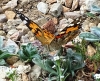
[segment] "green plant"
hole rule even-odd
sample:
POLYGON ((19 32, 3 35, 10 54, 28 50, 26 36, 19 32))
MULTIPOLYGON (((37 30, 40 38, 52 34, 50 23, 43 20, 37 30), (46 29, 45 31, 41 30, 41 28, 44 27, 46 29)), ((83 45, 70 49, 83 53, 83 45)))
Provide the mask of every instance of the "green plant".
MULTIPOLYGON (((13 54, 14 52, 15 54, 16 49, 15 45, 11 44, 7 45, 4 44, 4 39, 3 41, 4 37, 2 36, 0 36, 0 50, 4 52, 8 52, 13 54)), ((11 41, 9 38, 8 41, 11 41)))
POLYGON ((37 49, 34 45, 33 47, 31 43, 30 43, 26 45, 22 45, 19 51, 18 52, 20 59, 26 62, 31 62, 33 58, 35 58, 39 57, 39 54, 37 49))
POLYGON ((79 69, 85 66, 84 62, 84 58, 83 58, 82 54, 75 52, 71 49, 69 49, 68 48, 67 53, 66 57, 68 66, 68 70, 72 75, 73 77, 74 75, 74 71, 79 69))
POLYGON ((93 75, 95 81, 100 81, 100 74, 97 73, 93 75))
POLYGON ((87 47, 87 40, 86 42, 83 38, 81 42, 77 42, 77 43, 74 42, 72 43, 76 46, 74 46, 74 50, 82 55, 83 59, 86 59, 86 55, 85 54, 87 50, 86 45, 87 47))
POLYGON ((58 56, 54 56, 53 59, 53 60, 46 58, 48 59, 44 59, 40 58, 42 59, 38 58, 33 58, 33 60, 32 61, 36 64, 38 65, 43 69, 49 72, 50 73, 49 76, 49 80, 47 81, 54 81, 52 80, 61 81, 65 81, 65 77, 66 77, 70 74, 66 72, 68 68, 66 67, 69 67, 65 65, 66 68, 63 68, 64 65, 61 63, 63 63, 62 59, 58 56), (64 74, 65 74, 65 75, 64 76, 64 74))
POLYGON ((99 41, 100 39, 99 37, 94 34, 93 34, 90 32, 84 32, 80 34, 79 37, 85 40, 92 42, 99 41))
POLYGON ((16 70, 11 69, 5 74, 7 74, 7 78, 8 78, 12 81, 17 81, 18 74, 17 76, 16 70))
MULTIPOLYGON (((6 64, 5 59, 7 59, 9 57, 13 56, 15 54, 10 53, 8 49, 7 51, 7 49, 3 47, 3 38, 4 37, 0 36, 0 65, 6 65, 7 63, 6 64)), ((10 48, 10 50, 11 50, 11 49, 10 48)))
POLYGON ((91 60, 96 62, 100 62, 100 43, 99 42, 95 42, 94 44, 96 47, 95 46, 96 50, 96 53, 91 57, 90 58, 91 60))
POLYGON ((100 79, 95 80, 98 81, 100 81, 100 79))
POLYGON ((61 52, 63 51, 57 52, 59 53, 51 58, 53 59, 48 58, 48 57, 45 59, 41 58, 43 57, 39 58, 33 58, 33 60, 32 61, 36 64, 38 65, 43 69, 49 72, 50 73, 49 76, 49 81, 54 81, 52 80, 61 81, 65 81, 67 77, 68 77, 71 73, 73 77, 74 75, 74 71, 79 69, 83 67, 85 66, 83 65, 85 65, 83 61, 85 60, 82 58, 82 55, 74 52, 70 49, 68 49, 67 52, 68 53, 64 56, 61 55, 61 52))
POLYGON ((86 15, 91 18, 95 18, 96 16, 93 14, 89 12, 86 12, 86 15))
MULTIPOLYGON (((92 32, 85 32, 80 34, 79 37, 87 41, 92 43, 93 44, 94 44, 96 51, 96 53, 91 57, 89 57, 89 59, 96 62, 100 62, 100 42, 99 44, 100 38, 100 28, 98 27, 91 27, 90 30, 92 32)), ((83 44, 82 46, 84 46, 83 44)))
POLYGON ((10 57, 14 55, 10 53, 5 51, 6 52, 4 52, 0 50, 0 65, 6 65, 7 63, 6 64, 5 59, 8 59, 6 58, 10 57))
POLYGON ((98 81, 100 81, 100 79, 95 80, 98 81))
POLYGON ((98 27, 92 27, 90 28, 91 32, 86 32, 80 33, 79 37, 85 40, 92 42, 100 41, 100 28, 98 27))
POLYGON ((96 5, 92 5, 91 7, 91 11, 98 12, 99 14, 100 10, 100 7, 96 5))

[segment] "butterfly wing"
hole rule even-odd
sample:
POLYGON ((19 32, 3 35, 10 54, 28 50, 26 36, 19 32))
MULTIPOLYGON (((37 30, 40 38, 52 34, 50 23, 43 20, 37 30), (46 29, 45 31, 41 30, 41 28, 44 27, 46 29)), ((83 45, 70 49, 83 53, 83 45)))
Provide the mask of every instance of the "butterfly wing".
POLYGON ((44 45, 46 45, 47 43, 47 45, 51 43, 51 42, 55 37, 55 36, 46 30, 45 29, 41 29, 41 27, 40 27, 34 22, 24 15, 16 10, 16 12, 19 16, 20 18, 24 23, 34 34, 37 39, 44 45))
POLYGON ((40 27, 34 22, 21 13, 17 11, 16 12, 19 16, 20 18, 24 23, 34 34, 37 39, 44 45, 49 45, 51 51, 52 49, 55 50, 53 49, 58 49, 64 44, 65 44, 70 41, 74 38, 80 33, 79 28, 80 30, 80 26, 77 24, 73 26, 67 27, 61 31, 58 35, 54 35, 50 33, 50 32, 45 29, 41 29, 41 27, 40 27))
POLYGON ((73 26, 67 27, 63 30, 57 35, 56 34, 55 39, 51 42, 50 47, 52 47, 54 49, 59 49, 62 45, 67 43, 68 42, 72 40, 80 33, 79 28, 80 28, 79 25, 75 25, 73 26))
POLYGON ((66 34, 79 30, 79 25, 75 25, 73 26, 67 27, 61 31, 58 35, 55 36, 56 39, 61 38, 66 34))

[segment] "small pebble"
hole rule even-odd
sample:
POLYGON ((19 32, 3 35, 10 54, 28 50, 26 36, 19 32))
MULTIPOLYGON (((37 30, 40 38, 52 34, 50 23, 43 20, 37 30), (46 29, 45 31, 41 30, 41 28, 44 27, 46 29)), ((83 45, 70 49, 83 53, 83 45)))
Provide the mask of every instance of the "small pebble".
POLYGON ((7 18, 5 14, 0 14, 0 23, 5 23, 3 22, 7 21, 7 18))
POLYGON ((63 8, 61 3, 55 3, 51 5, 50 10, 50 14, 54 16, 55 17, 59 17, 60 16, 63 9, 63 8))
POLYGON ((37 9, 43 13, 46 14, 48 12, 49 8, 48 9, 48 4, 47 4, 43 2, 39 2, 37 6, 37 9))
POLYGON ((14 19, 14 18, 16 14, 12 11, 5 11, 5 16, 6 14, 7 19, 14 19))

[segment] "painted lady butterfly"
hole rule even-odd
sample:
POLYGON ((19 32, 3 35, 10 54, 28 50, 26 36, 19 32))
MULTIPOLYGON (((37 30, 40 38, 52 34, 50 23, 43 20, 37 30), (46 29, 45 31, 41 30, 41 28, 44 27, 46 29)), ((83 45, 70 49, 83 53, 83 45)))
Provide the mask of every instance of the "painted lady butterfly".
POLYGON ((59 34, 55 35, 51 33, 45 29, 43 29, 40 27, 39 26, 39 25, 34 22, 27 17, 21 13, 19 11, 15 10, 17 14, 18 14, 20 18, 24 23, 34 34, 37 39, 44 45, 48 45, 52 48, 55 49, 59 49, 59 47, 60 47, 64 44, 65 44, 70 41, 74 38, 80 33, 79 28, 80 30, 80 25, 78 24, 74 24, 74 26, 67 27, 62 30, 59 34))

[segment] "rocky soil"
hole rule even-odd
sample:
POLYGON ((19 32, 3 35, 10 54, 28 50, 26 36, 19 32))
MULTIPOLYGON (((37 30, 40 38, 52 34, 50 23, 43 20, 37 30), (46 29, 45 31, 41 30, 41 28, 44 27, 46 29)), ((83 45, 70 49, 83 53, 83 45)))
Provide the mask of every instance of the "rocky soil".
MULTIPOLYGON (((3 43, 3 47, 7 47, 10 49, 10 48, 13 50, 10 50, 13 54, 17 54, 18 51, 21 45, 25 45, 28 43, 34 43, 38 42, 41 49, 43 49, 45 48, 41 46, 43 45, 35 38, 33 33, 25 26, 21 20, 16 14, 14 11, 15 9, 19 11, 29 18, 30 19, 39 25, 41 28, 46 29, 52 33, 59 32, 64 29, 64 28, 72 25, 76 23, 75 21, 81 17, 84 19, 80 22, 82 30, 81 30, 82 32, 86 31, 90 31, 90 27, 95 26, 96 26, 100 27, 100 18, 92 19, 87 17, 85 13, 87 11, 95 13, 98 13, 90 9, 92 4, 95 4, 100 6, 100 1, 98 0, 97 1, 93 0, 71 0, 0 0, 0 37, 3 38, 4 42, 3 43), (9 47, 13 45, 15 47, 12 49, 13 48, 9 47), (84 14, 85 16, 83 16, 84 14), (83 18, 85 17, 85 19, 83 18)), ((0 66, 0 73, 3 75, 0 75, 0 81, 12 81, 6 78, 8 73, 6 72, 11 72, 17 69, 18 77, 16 81, 39 81, 38 79, 41 74, 41 69, 40 67, 36 65, 32 66, 30 64, 26 64, 20 60, 18 60, 20 59, 16 56, 9 58, 6 60, 9 66, 0 66), (15 68, 12 68, 13 67, 15 68)), ((90 54, 90 52, 93 53, 95 53, 95 49, 93 47, 89 46, 88 47, 90 51, 89 52, 90 56, 94 54, 90 54), (92 49, 92 52, 91 51, 92 49)), ((46 72, 44 70, 42 74, 44 76, 46 76, 46 72)), ((79 39, 77 36, 75 40, 77 42, 79 39)), ((80 80, 83 81, 94 81, 92 80, 80 80)), ((47 81, 46 78, 42 81, 47 81)))

